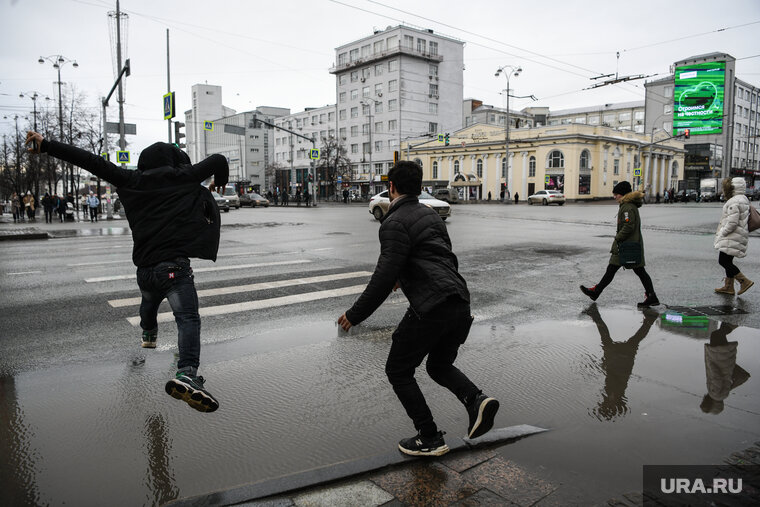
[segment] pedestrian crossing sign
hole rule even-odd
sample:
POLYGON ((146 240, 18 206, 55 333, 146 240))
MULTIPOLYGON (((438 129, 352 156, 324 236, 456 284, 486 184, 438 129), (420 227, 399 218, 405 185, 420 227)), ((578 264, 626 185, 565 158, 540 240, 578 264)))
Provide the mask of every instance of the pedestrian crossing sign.
POLYGON ((128 151, 117 151, 117 157, 118 163, 130 164, 130 152, 128 151))
POLYGON ((174 91, 163 95, 163 99, 164 119, 166 120, 174 118, 175 116, 174 91))
POLYGON ((547 186, 550 182, 550 178, 547 174, 547 176, 545 176, 545 183, 547 186))
POLYGON ((205 121, 204 124, 204 130, 211 131, 215 130, 214 129, 214 122, 209 121, 205 121))
POLYGON ((101 155, 102 158, 108 161, 109 160, 110 160, 109 154, 106 152, 102 152, 101 155))
POLYGON ((641 168, 634 168, 634 176, 636 177, 640 177, 641 175, 641 168))
POLYGON ((320 150, 318 149, 311 149, 310 152, 310 159, 314 160, 318 160, 320 157, 320 150))
POLYGON ((445 141, 444 136, 443 134, 438 134, 437 137, 438 142, 443 143, 445 141))

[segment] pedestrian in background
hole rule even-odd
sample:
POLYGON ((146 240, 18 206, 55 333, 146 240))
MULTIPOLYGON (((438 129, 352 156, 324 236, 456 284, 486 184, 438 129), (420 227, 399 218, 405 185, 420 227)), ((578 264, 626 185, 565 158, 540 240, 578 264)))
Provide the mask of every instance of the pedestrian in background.
POLYGON ((14 222, 15 223, 19 222, 23 222, 23 209, 21 200, 16 192, 13 192, 11 200, 11 205, 14 222))
POLYGON ((230 175, 226 157, 215 154, 192 166, 188 155, 171 143, 155 143, 141 152, 136 170, 124 169, 98 156, 73 146, 44 139, 40 133, 28 132, 26 142, 32 153, 44 153, 80 167, 118 187, 119 193, 133 237, 132 259, 137 269, 136 278, 142 297, 140 308, 140 325, 142 329, 142 348, 156 348, 158 327, 157 317, 159 306, 164 299, 168 300, 174 315, 178 332, 179 359, 175 376, 164 385, 166 393, 202 412, 214 412, 220 404, 204 387, 205 379, 197 375, 200 356, 200 320, 198 298, 189 257, 216 260, 220 237, 220 214, 213 195, 201 183, 213 175, 217 190, 223 191, 230 175))
POLYGON ((67 206, 68 200, 62 196, 59 196, 57 203, 57 211, 59 215, 60 221, 62 223, 66 222, 67 206))
POLYGON ((279 198, 278 192, 275 188, 275 190, 273 194, 273 198, 274 206, 277 206, 279 198))
POLYGON ((338 324, 346 331, 368 318, 382 303, 392 291, 401 288, 409 302, 409 308, 393 334, 391 347, 386 365, 386 373, 395 392, 418 432, 416 436, 401 440, 397 446, 403 453, 411 455, 442 455, 449 451, 414 376, 415 370, 427 356, 426 370, 432 379, 452 392, 464 404, 469 416, 468 438, 475 438, 490 431, 500 402, 487 396, 453 364, 459 348, 467 338, 473 318, 470 312, 470 297, 466 282, 458 271, 458 259, 454 253, 445 225, 436 212, 419 202, 422 179, 422 168, 412 161, 399 161, 388 173, 390 206, 382 221, 379 232, 381 252, 373 274, 366 288, 351 308, 339 317, 338 324))
POLYGON ((289 196, 289 194, 287 190, 284 190, 282 194, 282 206, 288 206, 289 196))
POLYGON ((723 195, 725 200, 719 225, 715 235, 714 246, 719 252, 718 263, 725 269, 724 286, 715 289, 716 293, 735 295, 734 282, 738 281, 740 285, 736 294, 740 295, 747 291, 754 283, 743 275, 733 262, 734 257, 745 258, 749 239, 748 221, 750 209, 750 203, 745 194, 746 184, 743 178, 737 177, 732 179, 728 178, 723 180, 723 195))
POLYGON ((310 204, 310 195, 308 191, 308 188, 305 188, 303 194, 303 198, 305 203, 308 208, 310 204))
POLYGON ((26 214, 29 221, 33 221, 35 218, 35 198, 28 189, 26 194, 23 199, 23 202, 26 214))
POLYGON ((516 204, 517 206, 519 199, 519 194, 516 192, 514 196, 514 204, 516 204))
POLYGON ((629 242, 638 244, 640 252, 640 260, 636 265, 626 266, 626 269, 632 269, 639 278, 645 290, 645 300, 636 304, 641 308, 659 305, 660 303, 656 295, 651 278, 645 269, 645 263, 643 239, 641 232, 641 222, 638 210, 643 204, 644 194, 639 191, 633 192, 630 183, 626 181, 621 181, 613 189, 614 198, 620 204, 617 216, 617 232, 611 248, 611 256, 605 274, 599 283, 591 287, 580 286, 580 290, 595 302, 606 287, 611 283, 621 266, 620 253, 620 243, 629 242))
POLYGON ((52 223, 52 216, 55 203, 53 198, 47 191, 41 201, 45 217, 45 223, 52 223))
POLYGON ((100 202, 97 196, 91 191, 87 200, 87 202, 90 214, 90 222, 98 222, 98 207, 100 202))

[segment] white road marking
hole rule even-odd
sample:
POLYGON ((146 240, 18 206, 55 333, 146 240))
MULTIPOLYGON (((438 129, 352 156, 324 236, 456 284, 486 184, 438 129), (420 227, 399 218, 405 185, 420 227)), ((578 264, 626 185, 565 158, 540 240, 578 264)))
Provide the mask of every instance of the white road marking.
MULTIPOLYGON (((288 305, 336 297, 339 297, 361 293, 365 289, 366 285, 358 285, 341 288, 280 297, 248 302, 201 308, 199 311, 200 317, 219 315, 242 312, 288 305)), ((157 322, 170 322, 174 320, 173 313, 170 312, 158 313, 157 322)), ((135 327, 139 326, 140 320, 139 316, 126 318, 128 322, 135 327)))
POLYGON ((6 274, 11 275, 18 275, 31 274, 35 274, 42 273, 42 271, 28 271, 26 272, 11 272, 6 274))
MULTIPOLYGON (((274 266, 288 265, 310 263, 310 260, 294 260, 290 261, 282 261, 263 263, 248 264, 227 266, 221 266, 201 268, 193 268, 193 273, 241 269, 274 266)), ((101 277, 90 278, 83 280, 87 283, 93 283, 109 281, 124 280, 136 278, 136 274, 129 274, 127 275, 117 275, 101 277)))
MULTIPOLYGON (((200 290, 197 291, 198 297, 206 297, 261 290, 316 283, 322 283, 337 280, 342 280, 366 276, 371 276, 373 272, 365 271, 356 271, 358 272, 341 273, 304 278, 280 280, 243 285, 200 290)), ((141 302, 141 297, 112 300, 107 301, 113 308, 139 305, 141 302)))
MULTIPOLYGON (((116 264, 123 263, 132 265, 131 258, 124 258, 120 260, 111 261, 107 261, 87 262, 79 263, 67 264, 68 267, 74 267, 91 266, 111 264, 116 264)), ((234 257, 254 255, 270 255, 266 252, 243 252, 241 253, 232 253, 218 254, 217 257, 234 257)))

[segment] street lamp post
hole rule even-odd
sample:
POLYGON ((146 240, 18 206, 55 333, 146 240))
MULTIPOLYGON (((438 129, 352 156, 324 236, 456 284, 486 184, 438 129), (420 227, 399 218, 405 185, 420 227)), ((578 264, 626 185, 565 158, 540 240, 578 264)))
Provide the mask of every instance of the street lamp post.
POLYGON ((505 147, 505 154, 504 189, 504 202, 506 203, 510 201, 506 198, 508 187, 509 155, 510 116, 509 102, 510 92, 510 86, 509 81, 512 76, 517 77, 522 72, 522 68, 518 66, 505 65, 497 69, 495 76, 497 77, 501 74, 505 75, 507 85, 506 94, 506 124, 505 147))
POLYGON ((364 100, 360 101, 361 105, 366 105, 370 108, 368 116, 369 120, 368 128, 369 140, 369 183, 368 187, 369 197, 371 197, 374 192, 373 190, 374 182, 374 174, 372 158, 372 152, 373 148, 372 139, 372 125, 374 116, 372 113, 370 101, 376 105, 381 102, 368 97, 364 100))
MULTIPOLYGON (((36 106, 36 100, 42 96, 36 91, 29 91, 27 92, 21 92, 19 95, 20 98, 30 98, 33 102, 33 120, 34 130, 37 131, 37 114, 38 114, 36 106)), ((50 98, 45 95, 45 100, 50 100, 50 98)))
MULTIPOLYGON (((78 63, 74 60, 68 58, 62 55, 53 55, 45 57, 40 56, 38 60, 39 64, 43 64, 47 61, 50 62, 57 71, 57 76, 59 111, 59 120, 60 140, 64 142, 63 129, 62 102, 61 79, 61 67, 68 63, 72 63, 74 68, 78 68, 78 63)), ((71 166, 70 183, 72 187, 74 186, 73 165, 71 166)), ((63 191, 65 195, 67 191, 67 185, 64 185, 63 191)), ((66 180, 65 175, 64 177, 64 183, 66 180)))

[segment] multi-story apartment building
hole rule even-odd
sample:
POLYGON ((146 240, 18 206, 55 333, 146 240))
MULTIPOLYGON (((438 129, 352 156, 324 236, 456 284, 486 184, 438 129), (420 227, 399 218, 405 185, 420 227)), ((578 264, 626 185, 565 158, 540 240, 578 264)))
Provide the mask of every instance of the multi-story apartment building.
MULTIPOLYGON (((758 105, 760 90, 756 86, 736 78, 736 59, 730 55, 723 53, 710 53, 684 59, 673 64, 669 76, 646 83, 646 133, 659 136, 683 134, 683 130, 674 126, 674 107, 679 98, 675 97, 676 73, 681 81, 681 72, 692 72, 702 64, 724 63, 718 70, 724 72, 724 78, 717 86, 716 92, 710 94, 709 100, 713 108, 723 113, 721 125, 706 132, 700 132, 701 128, 691 128, 689 139, 683 139, 686 147, 685 170, 686 188, 697 189, 701 178, 716 177, 745 176, 749 185, 760 184, 760 160, 757 135, 760 112, 758 105)), ((707 96, 695 100, 707 101, 707 96)))
POLYGON ((222 101, 222 86, 203 84, 196 84, 191 87, 192 103, 192 108, 185 112, 185 121, 187 152, 192 162, 196 163, 206 157, 204 122, 233 115, 237 112, 230 108, 223 106, 222 101))
POLYGON ((551 111, 548 116, 548 125, 564 125, 573 123, 604 126, 619 130, 627 130, 643 134, 645 130, 645 101, 633 101, 620 103, 609 103, 604 105, 551 111))
MULTIPOLYGON (((505 128, 507 115, 505 108, 499 108, 491 105, 485 104, 480 100, 472 98, 468 98, 463 101, 463 116, 464 122, 462 127, 466 127, 476 123, 484 125, 496 125, 505 128)), ((535 124, 541 123, 541 118, 534 118, 534 113, 527 108, 520 111, 515 111, 510 108, 509 119, 511 128, 531 127, 535 124)), ((545 108, 547 113, 549 108, 545 108)))
POLYGON ((339 141, 345 145, 354 172, 362 183, 362 192, 373 194, 380 189, 380 178, 392 166, 394 151, 398 150, 402 141, 459 129, 462 124, 463 75, 463 42, 428 30, 403 25, 375 31, 372 35, 336 48, 336 63, 329 71, 336 76, 337 116, 335 126, 339 141))
MULTIPOLYGON (((277 187, 281 193, 286 187, 293 193, 295 188, 306 181, 311 162, 309 151, 312 147, 312 143, 284 130, 274 129, 274 163, 276 172, 275 181, 271 186, 277 187)), ((320 148, 330 138, 336 138, 336 108, 334 104, 318 108, 307 108, 301 112, 286 115, 275 119, 273 123, 277 126, 296 132, 308 138, 314 138, 316 148, 320 148)))

